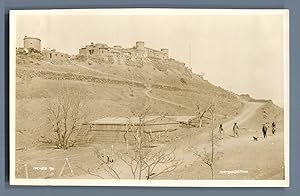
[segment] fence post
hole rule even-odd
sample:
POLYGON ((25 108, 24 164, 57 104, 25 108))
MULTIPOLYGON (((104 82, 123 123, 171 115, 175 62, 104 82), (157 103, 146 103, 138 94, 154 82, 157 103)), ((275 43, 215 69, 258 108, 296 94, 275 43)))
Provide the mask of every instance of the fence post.
POLYGON ((129 151, 129 143, 127 139, 126 141, 126 146, 127 154, 129 151))
POLYGON ((59 174, 59 177, 62 176, 64 170, 66 166, 66 161, 65 161, 63 166, 59 174))
POLYGON ((72 176, 74 176, 74 173, 71 166, 68 158, 66 156, 64 164, 59 174, 59 177, 62 176, 63 172, 64 171, 66 166, 68 165, 69 168, 72 176))
POLYGON ((113 159, 114 153, 114 145, 112 145, 111 148, 111 156, 113 159))
POLYGON ((28 169, 27 164, 24 164, 25 174, 25 178, 28 179, 29 177, 28 173, 28 169))
POLYGON ((74 174, 73 170, 71 166, 68 158, 66 158, 66 161, 71 172, 71 175, 74 176, 74 174))

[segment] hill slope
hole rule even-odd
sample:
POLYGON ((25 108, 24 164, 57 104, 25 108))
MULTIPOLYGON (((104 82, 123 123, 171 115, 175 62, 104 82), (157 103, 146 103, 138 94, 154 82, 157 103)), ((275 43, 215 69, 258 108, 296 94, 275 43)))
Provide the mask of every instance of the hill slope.
POLYGON ((132 111, 149 105, 151 109, 149 115, 158 115, 162 114, 175 115, 196 115, 197 104, 203 110, 213 103, 216 105, 216 113, 218 117, 226 120, 238 114, 243 105, 238 95, 211 84, 198 75, 193 73, 181 63, 172 59, 164 60, 150 58, 146 58, 133 61, 129 60, 125 62, 118 62, 111 60, 104 60, 100 58, 88 58, 79 56, 66 60, 48 60, 39 54, 33 53, 26 54, 17 54, 17 121, 16 120, 17 131, 21 131, 23 135, 27 132, 30 135, 40 135, 48 131, 48 125, 45 112, 45 104, 49 99, 53 99, 61 89, 65 86, 84 89, 87 104, 86 109, 88 113, 86 121, 90 121, 107 116, 122 116, 126 117, 132 115, 132 111))

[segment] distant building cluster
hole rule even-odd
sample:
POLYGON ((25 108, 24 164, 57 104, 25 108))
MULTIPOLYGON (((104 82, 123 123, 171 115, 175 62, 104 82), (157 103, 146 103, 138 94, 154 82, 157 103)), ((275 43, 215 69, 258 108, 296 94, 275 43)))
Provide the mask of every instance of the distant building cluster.
POLYGON ((168 53, 168 49, 162 48, 164 49, 158 50, 157 50, 145 47, 145 46, 144 42, 140 41, 138 41, 134 47, 130 48, 123 48, 122 46, 116 45, 112 47, 110 47, 106 44, 98 43, 94 43, 92 42, 91 44, 79 49, 79 53, 80 55, 89 56, 108 56, 127 57, 125 56, 137 58, 138 57, 143 58, 148 57, 152 57, 162 59, 167 59, 169 58, 168 53))
POLYGON ((67 59, 71 58, 71 55, 64 53, 59 52, 54 49, 45 49, 47 48, 43 49, 42 53, 46 58, 51 59, 67 59))
MULTIPOLYGON (((168 49, 164 48, 160 50, 156 50, 151 48, 145 47, 144 41, 137 41, 135 45, 131 48, 124 48, 120 45, 116 45, 111 47, 106 44, 98 43, 92 43, 84 47, 79 49, 79 55, 90 56, 116 57, 121 57, 142 58, 151 57, 161 59, 169 59, 168 49)), ((18 50, 35 50, 41 52, 46 58, 51 59, 67 59, 72 57, 68 54, 59 52, 54 49, 43 48, 43 51, 41 48, 41 39, 36 37, 31 37, 25 36, 23 40, 24 42, 24 48, 18 48, 18 50)))
POLYGON ((56 51, 55 49, 43 48, 43 50, 41 50, 41 39, 36 37, 31 37, 25 36, 23 39, 23 44, 24 44, 23 48, 18 48, 19 51, 23 51, 23 50, 27 51, 34 50, 41 52, 42 55, 49 59, 67 59, 71 58, 71 55, 64 53, 56 51))
POLYGON ((34 37, 29 37, 25 36, 23 39, 24 43, 24 47, 25 49, 29 49, 32 48, 36 50, 41 51, 41 39, 34 37))

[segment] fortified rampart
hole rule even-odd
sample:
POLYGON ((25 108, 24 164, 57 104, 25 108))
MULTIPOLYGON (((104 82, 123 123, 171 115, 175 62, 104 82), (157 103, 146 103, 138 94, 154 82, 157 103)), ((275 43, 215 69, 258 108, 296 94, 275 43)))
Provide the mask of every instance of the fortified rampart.
POLYGON ((35 37, 30 37, 26 36, 23 38, 24 44, 24 49, 34 49, 38 51, 41 51, 41 41, 40 39, 35 37))
POLYGON ((54 49, 44 49, 42 52, 43 55, 48 59, 68 59, 72 57, 69 54, 58 52, 54 49))
MULTIPOLYGON (((141 59, 149 57, 159 60, 168 60, 173 61, 173 59, 169 58, 169 51, 166 47, 159 50, 153 49, 145 46, 145 43, 142 41, 137 41, 134 47, 128 48, 124 48, 119 45, 110 46, 104 43, 96 43, 90 42, 92 43, 84 47, 79 49, 79 54, 88 57, 102 57, 107 60, 112 59, 114 64, 122 64, 129 61, 133 60, 134 63, 136 59, 141 59)), ((54 49, 44 48, 41 51, 41 39, 36 37, 32 37, 24 36, 24 48, 18 48, 17 51, 27 53, 33 49, 40 52, 45 58, 50 60, 53 59, 63 60, 70 59, 71 55, 65 53, 59 52, 54 49)))
POLYGON ((17 48, 17 52, 22 52, 22 51, 27 53, 29 51, 33 49, 37 51, 41 52, 42 55, 48 59, 61 59, 63 60, 71 58, 71 56, 70 55, 65 53, 59 52, 54 49, 43 48, 43 50, 41 50, 41 39, 36 37, 31 37, 25 36, 23 39, 23 48, 17 48))
POLYGON ((110 57, 108 56, 126 57, 141 58, 150 57, 162 59, 167 59, 169 58, 168 53, 168 49, 162 48, 164 49, 158 50, 152 49, 145 46, 144 42, 140 41, 137 41, 135 46, 131 48, 121 48, 123 47, 118 45, 111 47, 106 44, 98 43, 96 43, 96 44, 92 42, 91 44, 79 49, 79 53, 80 55, 91 56, 97 56, 95 55, 105 56, 110 57))

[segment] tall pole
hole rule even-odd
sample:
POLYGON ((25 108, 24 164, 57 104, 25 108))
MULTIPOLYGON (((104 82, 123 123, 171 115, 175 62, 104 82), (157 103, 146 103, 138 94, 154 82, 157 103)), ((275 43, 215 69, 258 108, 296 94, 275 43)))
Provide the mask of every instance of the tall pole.
POLYGON ((211 132, 212 130, 211 137, 211 142, 212 140, 211 147, 211 165, 212 163, 211 168, 212 179, 214 179, 214 115, 212 111, 212 128, 211 132))
POLYGON ((214 125, 215 121, 214 116, 214 112, 212 108, 209 109, 211 116, 211 163, 210 167, 211 171, 211 177, 213 181, 214 178, 214 125))
POLYGON ((191 66, 192 62, 191 49, 191 39, 189 42, 189 68, 192 68, 192 64, 191 66))

